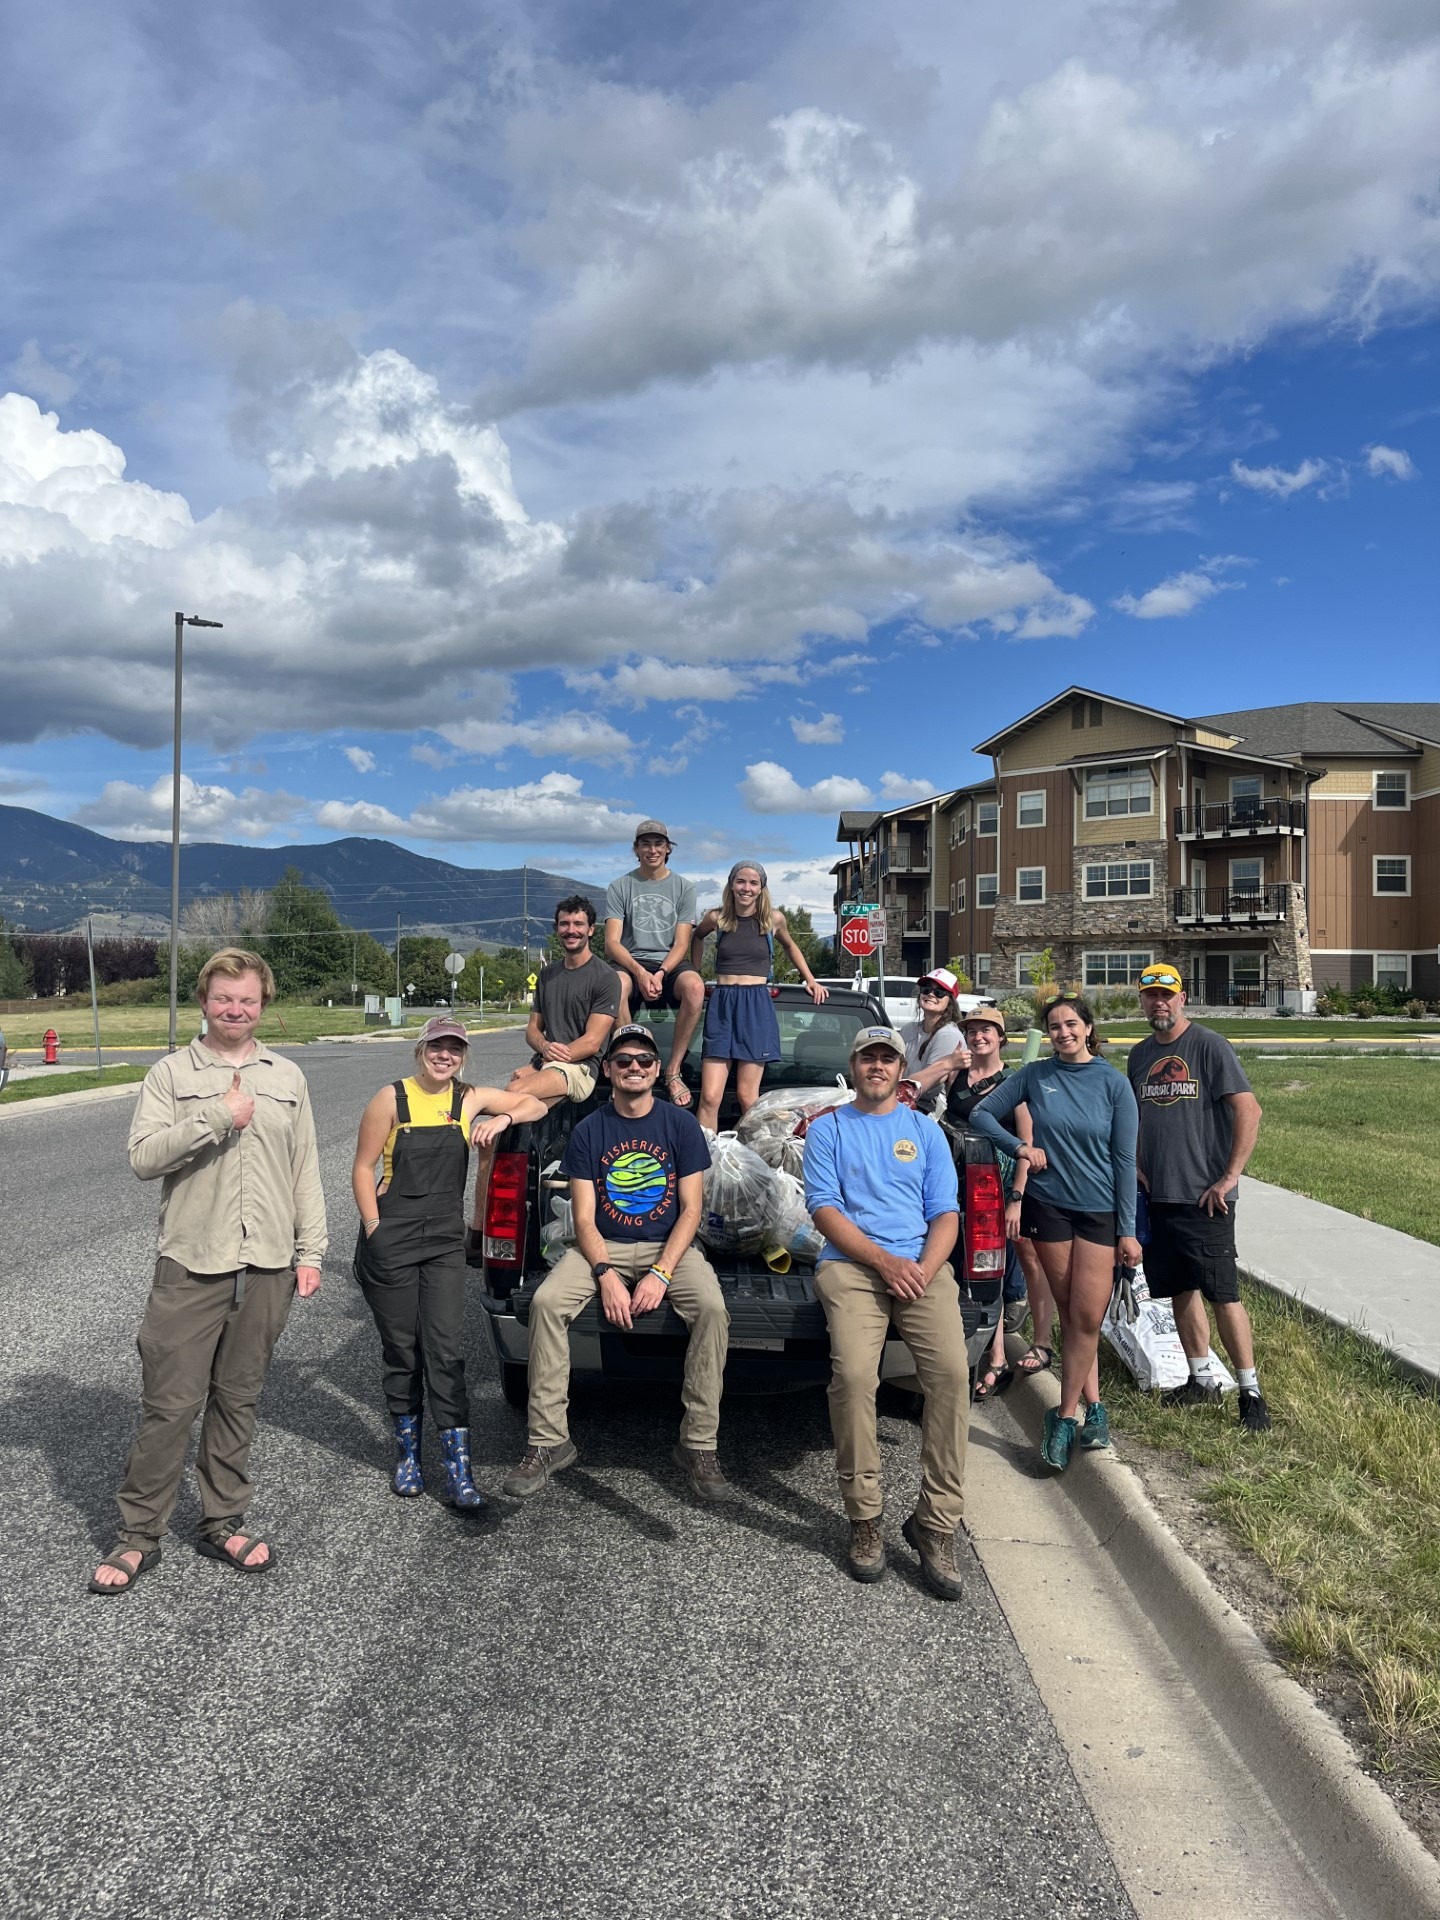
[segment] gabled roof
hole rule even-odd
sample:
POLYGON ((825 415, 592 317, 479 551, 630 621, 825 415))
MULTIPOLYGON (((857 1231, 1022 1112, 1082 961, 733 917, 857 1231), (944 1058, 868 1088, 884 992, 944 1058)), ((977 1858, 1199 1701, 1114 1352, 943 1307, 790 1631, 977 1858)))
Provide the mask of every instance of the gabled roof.
POLYGON ((976 754, 993 752, 997 744, 1057 708, 1079 697, 1096 700, 1108 705, 1124 708, 1178 726, 1186 725, 1184 718, 1105 693, 1073 685, 974 747, 976 754))
POLYGON ((1405 757, 1419 751, 1387 729, 1395 728, 1430 739, 1440 739, 1440 703, 1333 703, 1312 701, 1203 716, 1194 723, 1241 736, 1241 746, 1263 756, 1292 758, 1308 755, 1342 755, 1405 757))
POLYGON ((977 797, 997 793, 997 780, 993 777, 958 787, 947 794, 939 797, 939 804, 942 810, 946 810, 965 800, 977 797))
POLYGON ((837 841, 852 842, 871 837, 884 815, 880 810, 868 811, 845 811, 840 814, 837 829, 837 841))

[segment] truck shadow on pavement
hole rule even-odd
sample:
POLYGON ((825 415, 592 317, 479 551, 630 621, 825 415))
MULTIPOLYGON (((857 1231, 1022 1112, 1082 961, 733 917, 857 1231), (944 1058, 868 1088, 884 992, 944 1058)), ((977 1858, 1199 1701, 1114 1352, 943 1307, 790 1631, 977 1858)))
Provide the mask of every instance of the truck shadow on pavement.
MULTIPOLYGON (((18 1376, 8 1397, 0 1405, 0 1448, 40 1455, 55 1494, 80 1516, 97 1550, 110 1545, 116 1530, 115 1491, 138 1426, 139 1409, 137 1395, 49 1371, 18 1376)), ((37 1505, 43 1502, 42 1490, 33 1496, 37 1505)))

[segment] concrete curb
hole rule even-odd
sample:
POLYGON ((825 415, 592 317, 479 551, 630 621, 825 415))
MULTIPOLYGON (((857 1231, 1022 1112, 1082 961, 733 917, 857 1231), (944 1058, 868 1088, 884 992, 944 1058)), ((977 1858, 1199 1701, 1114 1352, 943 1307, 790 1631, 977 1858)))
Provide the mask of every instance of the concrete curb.
POLYGON ((117 1100, 127 1096, 133 1101, 138 1098, 142 1083, 138 1080, 107 1087, 75 1090, 68 1093, 35 1096, 29 1100, 0 1104, 0 1123, 15 1116, 36 1112, 52 1112, 58 1108, 117 1100))
POLYGON ((1440 1384, 1440 1374, 1408 1355, 1361 1321, 1333 1311, 1306 1295, 1304 1291, 1261 1268, 1241 1262, 1238 1269, 1243 1279, 1275 1297, 1300 1306, 1308 1313, 1367 1342, 1381 1351, 1395 1369, 1425 1387, 1433 1389, 1440 1384))
MULTIPOLYGON (((1440 1866, 1365 1771, 1344 1736, 1304 1689, 1281 1670, 1250 1625, 1217 1593, 1153 1508, 1136 1475, 1112 1454, 1077 1452, 1062 1484, 1124 1581, 1202 1693, 1210 1713, 1265 1790, 1308 1858, 1345 1910, 1360 1920, 1440 1920, 1440 1866)), ((1006 1404, 1038 1446, 1045 1410, 1059 1403, 1059 1381, 1049 1374, 1018 1382, 1006 1404)))

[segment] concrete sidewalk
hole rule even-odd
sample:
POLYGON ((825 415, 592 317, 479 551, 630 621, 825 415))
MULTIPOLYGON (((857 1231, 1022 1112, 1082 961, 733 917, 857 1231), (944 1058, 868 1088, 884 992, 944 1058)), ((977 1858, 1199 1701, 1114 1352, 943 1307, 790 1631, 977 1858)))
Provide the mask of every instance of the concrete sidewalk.
POLYGON ((1440 1247, 1247 1176, 1243 1179, 1236 1214, 1240 1268, 1256 1282, 1302 1301, 1310 1309, 1357 1331, 1389 1350, 1402 1365, 1433 1380, 1440 1380, 1440 1247))

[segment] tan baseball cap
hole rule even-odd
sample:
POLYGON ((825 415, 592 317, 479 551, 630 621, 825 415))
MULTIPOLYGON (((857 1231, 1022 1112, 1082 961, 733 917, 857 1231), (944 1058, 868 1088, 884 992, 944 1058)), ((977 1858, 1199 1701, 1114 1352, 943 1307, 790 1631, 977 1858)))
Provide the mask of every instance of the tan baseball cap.
POLYGON ((638 842, 643 836, 658 836, 664 838, 668 846, 674 844, 664 823, 656 819, 648 818, 641 821, 635 832, 634 842, 638 842))
POLYGON ((878 1045, 887 1046, 904 1060, 907 1056, 906 1043, 897 1031, 887 1026, 869 1026, 860 1029, 852 1043, 849 1056, 852 1060, 858 1052, 868 1047, 878 1045))
POLYGON ((1003 1038, 1007 1031, 1005 1017, 1002 1011, 996 1006, 982 1006, 964 1013, 961 1017, 962 1029, 973 1024, 988 1023, 997 1028, 1003 1038))

